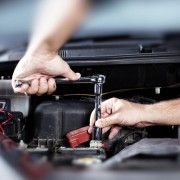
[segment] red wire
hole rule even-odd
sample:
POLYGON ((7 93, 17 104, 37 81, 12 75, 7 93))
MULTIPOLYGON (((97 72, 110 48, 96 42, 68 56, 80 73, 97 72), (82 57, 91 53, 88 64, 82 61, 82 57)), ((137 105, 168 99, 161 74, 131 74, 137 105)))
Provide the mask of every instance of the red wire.
MULTIPOLYGON (((5 134, 4 127, 3 129, 2 125, 6 125, 6 123, 7 123, 11 120, 12 120, 13 115, 12 114, 8 112, 8 114, 9 118, 2 123, 0 125, 0 129, 3 135, 5 134)), ((4 110, 0 110, 0 112, 6 113, 5 112, 4 110)))
POLYGON ((3 135, 5 134, 5 132, 2 126, 3 125, 0 125, 0 129, 3 135))

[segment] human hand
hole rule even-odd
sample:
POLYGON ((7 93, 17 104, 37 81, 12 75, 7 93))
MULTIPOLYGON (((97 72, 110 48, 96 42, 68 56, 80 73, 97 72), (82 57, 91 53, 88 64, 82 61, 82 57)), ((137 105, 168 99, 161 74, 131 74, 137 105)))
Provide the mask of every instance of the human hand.
POLYGON ((125 100, 121 100, 116 98, 112 98, 102 102, 101 107, 101 119, 100 119, 95 122, 94 110, 91 114, 90 121, 90 127, 88 131, 90 133, 92 133, 92 130, 95 123, 96 128, 97 127, 102 128, 102 130, 103 134, 109 130, 111 129, 109 136, 109 140, 110 139, 114 138, 117 133, 118 133, 122 126, 128 126, 141 127, 145 127, 151 125, 151 123, 144 120, 145 115, 144 112, 146 105, 139 104, 130 102, 125 100))
POLYGON ((68 79, 71 80, 76 80, 80 78, 80 74, 78 73, 74 73, 66 62, 63 60, 61 58, 57 53, 37 53, 33 56, 29 55, 25 55, 19 62, 14 71, 12 79, 12 86, 15 93, 21 93, 34 94, 41 95, 45 93, 51 94, 52 93, 56 90, 56 85, 55 81, 53 77, 56 76, 63 76, 68 79), (21 87, 15 87, 15 83, 17 80, 24 81, 29 81, 30 85, 24 83, 21 87))

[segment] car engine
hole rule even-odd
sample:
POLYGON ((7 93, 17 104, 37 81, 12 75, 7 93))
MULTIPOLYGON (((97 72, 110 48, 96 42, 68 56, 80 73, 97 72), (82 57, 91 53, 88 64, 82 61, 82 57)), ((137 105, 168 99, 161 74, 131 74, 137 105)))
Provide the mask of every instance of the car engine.
POLYGON ((70 43, 65 45, 59 53, 72 67, 76 72, 80 72, 82 76, 81 80, 76 82, 63 81, 60 76, 56 78, 57 86, 56 92, 51 95, 33 96, 27 96, 23 94, 14 94, 11 85, 11 77, 14 66, 24 53, 24 48, 5 52, 2 57, 8 57, 8 62, 2 62, 0 69, 1 73, 0 88, 0 151, 6 162, 15 168, 18 173, 23 177, 35 179, 62 179, 73 178, 78 179, 77 173, 82 172, 82 178, 90 179, 97 177, 107 179, 113 174, 114 180, 120 177, 133 176, 135 172, 138 178, 143 177, 151 179, 152 171, 159 173, 165 170, 171 171, 169 176, 178 173, 179 167, 180 144, 179 137, 180 130, 178 126, 158 126, 143 128, 123 127, 113 140, 108 140, 108 132, 101 137, 101 133, 96 128, 94 135, 87 134, 90 115, 93 109, 97 110, 97 117, 99 117, 98 111, 101 102, 109 98, 115 97, 142 104, 152 104, 164 100, 179 98, 180 66, 180 44, 173 40, 165 39, 154 40, 150 39, 132 39, 124 45, 123 39, 115 40, 103 40, 89 42, 70 43), (106 77, 106 82, 100 83, 93 80, 97 77, 102 77, 106 77), (151 176, 147 176, 139 172, 148 172, 151 176), (103 85, 98 90, 99 84, 103 85), (96 141, 92 145, 92 140, 96 141))

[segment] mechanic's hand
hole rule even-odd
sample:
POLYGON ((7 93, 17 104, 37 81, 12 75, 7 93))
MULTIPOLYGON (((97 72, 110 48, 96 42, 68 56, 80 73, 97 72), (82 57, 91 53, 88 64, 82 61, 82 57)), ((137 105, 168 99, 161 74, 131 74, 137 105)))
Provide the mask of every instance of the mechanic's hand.
POLYGON ((56 90, 56 85, 55 80, 51 77, 58 76, 63 76, 68 79, 71 80, 76 80, 80 78, 80 74, 78 73, 74 73, 69 66, 65 61, 61 59, 57 53, 50 53, 42 54, 44 53, 40 53, 32 56, 29 56, 25 55, 19 62, 13 74, 12 81, 12 86, 14 90, 15 93, 21 93, 34 94, 41 95, 45 93, 51 94, 52 93, 56 90), (24 83, 21 87, 15 87, 15 82, 16 80, 25 81, 30 81, 30 85, 24 83))
POLYGON ((94 122, 96 127, 103 128, 103 133, 107 132, 110 128, 111 130, 109 135, 109 139, 110 139, 114 138, 117 133, 118 133, 122 126, 130 126, 141 127, 145 127, 150 125, 150 123, 143 121, 143 117, 144 117, 143 112, 145 105, 134 103, 125 100, 121 100, 116 98, 112 98, 101 103, 101 119, 97 120, 95 124, 94 114, 95 112, 93 111, 90 118, 90 127, 88 131, 90 133, 92 133, 92 128, 93 130, 94 122))

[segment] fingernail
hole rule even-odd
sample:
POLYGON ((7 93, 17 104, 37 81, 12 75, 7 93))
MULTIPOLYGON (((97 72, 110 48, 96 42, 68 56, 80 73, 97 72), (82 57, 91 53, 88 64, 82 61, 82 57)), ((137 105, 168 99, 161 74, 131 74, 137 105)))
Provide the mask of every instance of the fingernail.
POLYGON ((99 120, 97 121, 96 121, 95 125, 98 127, 102 127, 102 122, 103 121, 99 120))
POLYGON ((81 74, 80 73, 76 73, 78 80, 81 76, 81 74))

